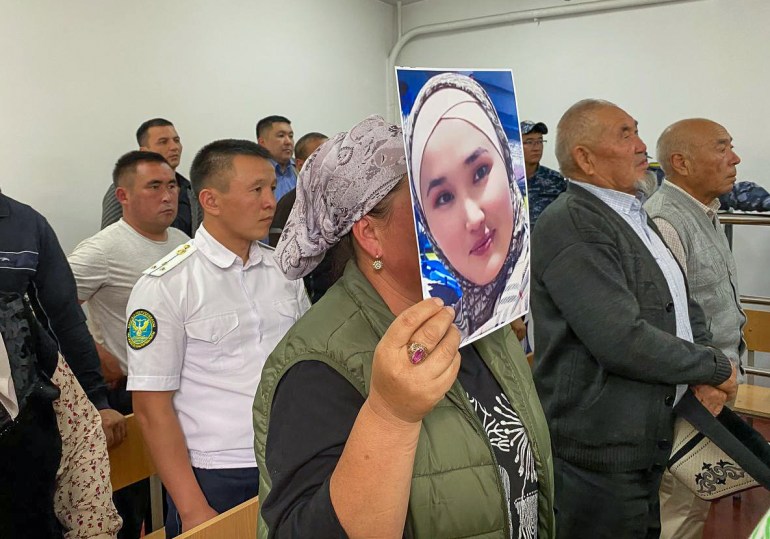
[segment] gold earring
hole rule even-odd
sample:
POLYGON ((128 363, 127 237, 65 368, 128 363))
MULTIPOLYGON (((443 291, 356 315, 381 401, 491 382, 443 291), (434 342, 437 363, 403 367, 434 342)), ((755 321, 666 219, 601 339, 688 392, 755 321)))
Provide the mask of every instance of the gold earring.
POLYGON ((373 262, 372 261, 372 266, 375 271, 380 271, 383 267, 383 263, 380 256, 377 256, 373 262))

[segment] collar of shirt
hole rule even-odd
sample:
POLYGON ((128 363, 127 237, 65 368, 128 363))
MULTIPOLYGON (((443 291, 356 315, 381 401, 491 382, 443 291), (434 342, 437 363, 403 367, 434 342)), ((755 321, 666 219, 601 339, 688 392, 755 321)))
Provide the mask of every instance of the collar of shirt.
POLYGON ((276 176, 280 177, 282 176, 291 175, 292 170, 295 165, 295 161, 292 157, 289 162, 286 166, 281 169, 281 165, 276 161, 270 157, 270 161, 273 165, 275 169, 276 176))
POLYGON ((667 180, 664 180, 668 183, 675 189, 679 191, 694 201, 709 217, 709 218, 714 219, 721 205, 721 204, 718 198, 713 199, 707 206, 701 202, 693 197, 693 196, 677 185, 667 180))
POLYGON ((142 234, 131 225, 125 221, 122 216, 116 223, 120 227, 141 241, 158 245, 165 245, 169 242, 169 238, 168 231, 166 231, 166 240, 154 240, 147 237, 142 234))
POLYGON ((639 191, 634 195, 606 188, 603 188, 590 184, 572 179, 568 180, 593 194, 618 213, 623 213, 627 215, 636 214, 644 215, 646 219, 646 213, 643 208, 643 204, 646 198, 643 192, 639 191))
MULTIPOLYGON (((223 269, 229 268, 235 264, 242 264, 240 257, 228 249, 213 237, 202 224, 196 233, 194 243, 197 249, 210 261, 217 266, 223 269)), ((252 241, 250 246, 248 262, 242 267, 245 270, 262 262, 267 259, 263 254, 258 242, 252 241)))

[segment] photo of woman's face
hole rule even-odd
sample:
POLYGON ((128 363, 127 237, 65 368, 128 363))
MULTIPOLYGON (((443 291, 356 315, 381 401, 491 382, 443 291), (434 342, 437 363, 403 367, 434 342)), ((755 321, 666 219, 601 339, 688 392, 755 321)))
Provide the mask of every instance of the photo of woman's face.
POLYGON ((488 284, 498 275, 506 259, 513 231, 513 214, 511 194, 505 165, 495 146, 482 131, 462 119, 443 119, 436 126, 425 146, 420 173, 419 186, 423 210, 428 226, 437 244, 453 267, 467 279, 479 285, 488 284))

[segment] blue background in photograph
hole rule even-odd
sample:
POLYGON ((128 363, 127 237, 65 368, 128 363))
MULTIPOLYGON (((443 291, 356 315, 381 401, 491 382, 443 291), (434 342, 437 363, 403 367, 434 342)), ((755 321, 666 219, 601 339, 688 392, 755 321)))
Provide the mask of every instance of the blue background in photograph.
MULTIPOLYGON (((429 79, 440 74, 449 72, 463 74, 477 81, 486 91, 496 109, 502 125, 511 145, 520 143, 519 123, 516 111, 516 105, 512 77, 510 71, 467 71, 398 69, 397 76, 402 118, 406 124, 406 119, 411 111, 418 93, 429 79)), ((433 247, 421 226, 417 226, 417 237, 420 255, 420 265, 423 278, 428 284, 431 297, 441 297, 445 304, 452 305, 462 296, 462 291, 452 273, 438 259, 434 252, 433 247)), ((526 193, 525 186, 520 185, 521 193, 526 193)))
POLYGON ((411 111, 416 97, 420 90, 430 78, 440 74, 450 72, 465 75, 477 81, 487 92, 497 112, 510 143, 520 143, 519 127, 512 77, 510 71, 472 71, 410 70, 398 70, 397 77, 402 117, 406 118, 411 111))

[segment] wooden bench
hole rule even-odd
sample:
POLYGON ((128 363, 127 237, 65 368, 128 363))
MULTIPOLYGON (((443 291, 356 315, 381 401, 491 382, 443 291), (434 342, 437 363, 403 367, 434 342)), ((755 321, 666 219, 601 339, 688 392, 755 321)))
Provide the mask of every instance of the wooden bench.
MULTIPOLYGON (((770 352, 770 311, 745 310, 747 321, 744 327, 744 336, 747 346, 747 367, 752 368, 754 364, 754 352, 770 352)), ((735 411, 752 418, 770 418, 770 388, 749 384, 740 384, 734 408, 735 411)), ((749 379, 754 381, 753 376, 749 379)))
POLYGON ((770 311, 762 311, 745 309, 747 320, 744 329, 744 338, 746 342, 749 356, 749 364, 753 364, 753 352, 770 352, 770 311))
POLYGON ((770 419, 770 388, 766 388, 761 386, 746 384, 741 384, 738 389, 738 393, 733 407, 734 411, 749 417, 758 418, 770 419))
POLYGON ((255 497, 180 535, 178 539, 255 539, 257 532, 257 526, 259 503, 258 497, 255 497))
MULTIPOLYGON (((256 538, 259 501, 257 496, 204 523, 178 536, 181 539, 252 539, 256 538)), ((164 528, 145 536, 145 539, 165 539, 164 528)))
MULTIPOLYGON (((144 441, 140 427, 134 415, 126 415, 127 434, 122 443, 109 450, 112 488, 114 492, 148 477, 151 481, 151 500, 153 520, 156 524, 162 522, 162 495, 159 479, 144 441)), ((222 538, 233 539, 254 539, 256 535, 259 502, 257 496, 179 536, 188 539, 218 539, 222 538)), ((144 535, 145 539, 165 539, 165 531, 162 527, 144 535)))
POLYGON ((162 525, 162 492, 161 485, 143 438, 141 430, 136 417, 132 414, 125 417, 127 433, 125 439, 118 445, 108 450, 110 465, 110 477, 113 491, 117 491, 125 487, 144 479, 150 479, 150 488, 152 519, 156 527, 162 525))
POLYGON ((125 439, 118 445, 108 450, 111 472, 111 483, 114 492, 138 481, 154 476, 156 472, 148 451, 144 442, 141 430, 135 417, 132 413, 126 417, 126 427, 127 433, 125 439))
POLYGON ((164 528, 159 528, 159 529, 153 532, 144 535, 144 539, 166 539, 165 530, 164 528))

